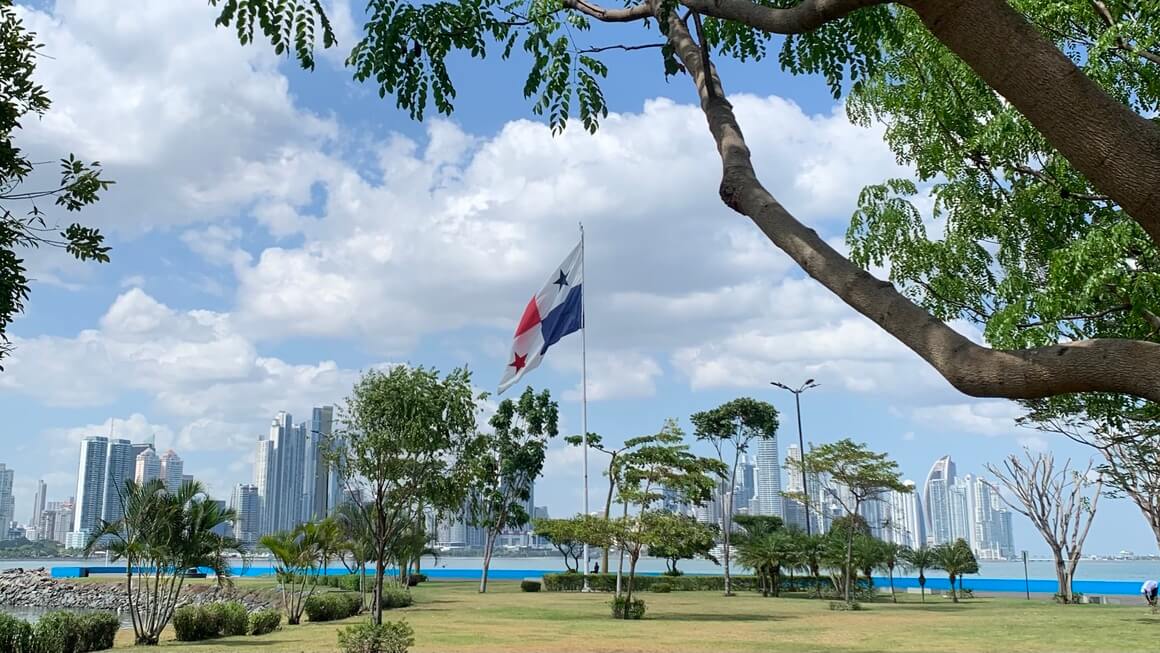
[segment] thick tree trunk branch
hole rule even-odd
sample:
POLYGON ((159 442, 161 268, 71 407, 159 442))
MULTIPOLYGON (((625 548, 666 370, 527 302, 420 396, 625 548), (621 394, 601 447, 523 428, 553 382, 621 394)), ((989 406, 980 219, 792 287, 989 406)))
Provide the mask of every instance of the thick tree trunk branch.
POLYGON ((670 41, 696 86, 703 110, 723 162, 723 175, 719 193, 728 206, 753 220, 766 236, 800 265, 805 272, 922 357, 956 388, 971 396, 1036 398, 1066 393, 1096 391, 1120 392, 1160 402, 1160 345, 1141 341, 1112 339, 1083 341, 1027 350, 992 350, 970 341, 900 294, 892 285, 873 277, 833 249, 813 230, 798 222, 758 181, 746 142, 714 68, 702 67, 701 52, 684 23, 674 14, 668 17, 670 41))
POLYGON ((1120 204, 1149 233, 1155 242, 1160 243, 1160 128, 1105 93, 1067 57, 1004 0, 906 0, 934 36, 955 53, 989 85, 1015 106, 1098 190, 1120 204))
POLYGON ((608 9, 586 0, 563 0, 563 6, 580 12, 603 22, 631 22, 645 19, 651 17, 653 13, 652 9, 646 4, 640 4, 618 9, 608 9))
POLYGON ((680 4, 698 13, 723 19, 737 21, 764 31, 779 34, 798 34, 812 31, 829 22, 840 19, 853 12, 866 7, 887 4, 894 0, 805 0, 789 8, 774 8, 757 4, 748 0, 678 0, 680 4))

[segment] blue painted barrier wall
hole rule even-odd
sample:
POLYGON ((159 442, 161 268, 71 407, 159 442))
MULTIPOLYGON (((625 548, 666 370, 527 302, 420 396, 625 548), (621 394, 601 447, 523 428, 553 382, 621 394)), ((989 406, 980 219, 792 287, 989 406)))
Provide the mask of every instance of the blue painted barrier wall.
MULTIPOLYGON (((1078 580, 1073 583, 1073 590, 1085 594, 1118 595, 1138 595, 1141 582, 1136 581, 1078 580)), ((996 579, 965 577, 962 587, 981 592, 1010 593, 1024 593, 1027 588, 1023 579, 996 579)), ((107 566, 79 566, 75 567, 53 567, 50 574, 55 578, 76 578, 83 575, 83 569, 92 575, 125 574, 125 567, 107 566)), ((432 579, 455 580, 479 580, 481 571, 477 569, 424 568, 422 572, 432 579)), ((539 578, 546 574, 559 573, 558 570, 528 570, 494 569, 489 571, 489 578, 495 580, 521 580, 527 578, 539 578)), ((274 569, 266 566, 232 567, 232 575, 244 577, 260 577, 274 575, 274 569)), ((1031 593, 1055 594, 1058 586, 1056 580, 1032 579, 1028 584, 1031 593)), ((949 589, 948 579, 944 577, 928 577, 926 583, 927 590, 940 591, 949 589)), ((898 577, 893 580, 897 589, 919 588, 918 579, 911 577, 898 577)), ((332 568, 324 571, 328 575, 347 575, 348 571, 341 568, 332 568)), ((875 577, 875 584, 885 586, 889 581, 884 577, 875 577)), ((638 575, 655 576, 660 572, 638 572, 638 575)), ((396 570, 391 569, 387 573, 394 574, 396 570)), ((211 572, 203 567, 202 572, 211 572)))

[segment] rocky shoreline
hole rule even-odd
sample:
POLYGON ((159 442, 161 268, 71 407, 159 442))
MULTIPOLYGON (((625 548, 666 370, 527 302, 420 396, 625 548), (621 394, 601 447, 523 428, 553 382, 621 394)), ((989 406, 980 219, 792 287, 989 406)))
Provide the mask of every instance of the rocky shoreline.
MULTIPOLYGON (((64 579, 54 579, 46 568, 22 569, 0 570, 0 606, 7 606, 60 609, 105 610, 121 612, 128 607, 123 580, 110 576, 107 582, 74 583, 64 579)), ((236 587, 219 587, 215 584, 188 584, 183 588, 177 606, 230 600, 241 601, 250 611, 275 606, 278 598, 270 589, 247 589, 236 587)))

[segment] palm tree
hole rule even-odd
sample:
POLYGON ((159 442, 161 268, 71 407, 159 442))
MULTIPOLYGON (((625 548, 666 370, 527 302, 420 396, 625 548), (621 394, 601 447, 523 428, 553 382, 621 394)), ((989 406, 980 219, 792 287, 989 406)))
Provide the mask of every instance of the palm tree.
POLYGON ((926 581, 925 570, 930 569, 937 569, 939 564, 938 558, 935 554, 934 550, 926 546, 921 546, 916 549, 907 549, 904 553, 904 560, 912 567, 918 571, 918 580, 920 587, 920 596, 925 603, 925 585, 926 581))
POLYGON ((821 596, 821 582, 820 578, 822 562, 824 558, 827 542, 827 538, 821 534, 812 534, 801 537, 796 543, 797 555, 808 572, 814 579, 814 596, 821 596))
POLYGON ((415 524, 400 536, 390 550, 389 555, 396 560, 399 573, 400 584, 405 587, 410 585, 410 578, 413 568, 418 570, 422 556, 431 556, 438 560, 439 554, 434 548, 430 546, 431 538, 422 524, 415 524))
POLYGON ((282 597, 283 606, 287 615, 287 624, 292 625, 299 625, 306 601, 313 593, 316 585, 310 582, 311 576, 316 575, 321 556, 318 524, 301 524, 292 531, 274 533, 262 537, 261 542, 270 552, 274 560, 274 566, 282 597))
POLYGON ((214 530, 235 519, 235 511, 222 508, 206 496, 203 486, 197 482, 185 483, 175 492, 169 492, 159 479, 140 485, 130 479, 120 494, 122 517, 112 522, 102 520, 90 536, 85 548, 86 556, 104 547, 112 561, 124 560, 126 565, 126 594, 137 645, 156 645, 162 632, 172 617, 187 573, 192 568, 209 568, 219 586, 229 584, 230 571, 225 553, 243 550, 237 540, 217 534, 214 530))
POLYGON ((355 504, 348 502, 338 506, 333 517, 341 535, 341 540, 338 552, 340 559, 349 572, 359 574, 359 589, 365 598, 366 586, 366 565, 374 557, 373 538, 363 512, 355 504), (347 555, 351 557, 347 564, 347 555))
POLYGON ((952 601, 958 603, 959 597, 955 590, 956 579, 967 573, 971 573, 979 567, 969 547, 964 540, 960 539, 954 543, 939 545, 933 549, 938 567, 948 572, 952 601))
MULTIPOLYGON (((861 571, 867 582, 867 589, 873 592, 873 569, 879 566, 883 559, 882 542, 874 537, 867 535, 857 535, 853 541, 851 554, 853 570, 861 571)), ((854 573, 855 586, 858 574, 854 573)))
POLYGON ((881 546, 881 558, 879 564, 879 568, 888 572, 892 601, 897 604, 897 599, 893 579, 893 575, 896 569, 905 570, 907 566, 907 557, 909 550, 907 547, 891 542, 883 542, 881 546))

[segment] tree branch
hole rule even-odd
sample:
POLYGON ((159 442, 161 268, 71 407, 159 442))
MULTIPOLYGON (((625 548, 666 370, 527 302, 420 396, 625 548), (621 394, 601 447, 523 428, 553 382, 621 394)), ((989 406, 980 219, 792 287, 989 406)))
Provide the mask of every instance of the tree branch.
MULTIPOLYGON (((1160 54, 1155 53, 1143 48, 1138 49, 1131 46, 1123 37, 1116 36, 1116 46, 1121 50, 1134 54, 1151 62, 1160 65, 1160 54)), ((1114 27, 1117 21, 1115 20, 1105 2, 1101 0, 1090 0, 1093 8, 1108 28, 1114 27)))
POLYGON ((568 9, 573 9, 603 22, 632 22, 646 19, 652 16, 652 11, 648 4, 639 4, 621 9, 607 9, 587 0, 563 0, 563 6, 568 9))
MULTIPOLYGON (((852 263, 782 207, 757 178, 745 139, 714 67, 703 67, 700 49, 676 13, 663 17, 669 23, 668 39, 696 86, 703 111, 723 162, 720 196, 727 206, 750 218, 774 244, 788 254, 808 274, 856 310, 866 316, 924 359, 955 387, 967 395, 1029 399, 1072 392, 1109 391, 1160 401, 1160 344, 1122 339, 1085 340, 1041 348, 996 351, 976 344, 947 326, 899 293, 892 284, 879 280, 852 263)), ((986 3, 992 0, 971 0, 986 3)))
POLYGON ((665 43, 648 43, 650 44, 628 45, 618 44, 614 45, 600 46, 586 48, 578 50, 579 53, 596 53, 613 50, 634 51, 656 48, 660 48, 664 47, 665 43))
POLYGON ((862 8, 892 3, 894 0, 805 0, 790 8, 775 8, 757 4, 748 0, 677 0, 680 4, 697 13, 722 19, 736 21, 767 32, 782 34, 799 34, 812 31, 830 22, 840 19, 862 8))

